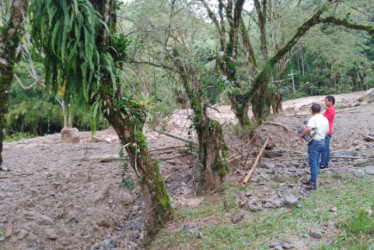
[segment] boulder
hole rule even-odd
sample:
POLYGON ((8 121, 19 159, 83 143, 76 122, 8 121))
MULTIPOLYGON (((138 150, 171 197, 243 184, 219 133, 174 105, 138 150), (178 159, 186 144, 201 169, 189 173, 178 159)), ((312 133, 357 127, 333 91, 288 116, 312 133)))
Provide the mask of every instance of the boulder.
POLYGON ((357 178, 363 178, 365 176, 365 172, 361 170, 352 170, 351 173, 357 178))
POLYGON ((336 151, 331 153, 331 157, 342 156, 358 156, 358 153, 354 151, 344 150, 338 150, 340 151, 336 151))
POLYGON ((296 197, 292 195, 289 195, 285 197, 283 201, 283 204, 288 207, 292 207, 297 205, 298 203, 298 198, 296 198, 296 197))
POLYGON ((314 238, 319 239, 322 237, 322 233, 320 231, 312 229, 311 231, 310 229, 309 236, 310 236, 314 238))
POLYGON ((244 217, 244 211, 241 211, 237 213, 237 215, 236 213, 232 219, 232 222, 235 224, 239 223, 244 217))
POLYGON ((365 169, 365 173, 369 175, 374 175, 374 166, 367 166, 365 169))
POLYGON ((63 128, 61 131, 61 137, 63 142, 66 143, 79 143, 80 141, 79 134, 79 130, 76 128, 68 128, 70 129, 63 128))

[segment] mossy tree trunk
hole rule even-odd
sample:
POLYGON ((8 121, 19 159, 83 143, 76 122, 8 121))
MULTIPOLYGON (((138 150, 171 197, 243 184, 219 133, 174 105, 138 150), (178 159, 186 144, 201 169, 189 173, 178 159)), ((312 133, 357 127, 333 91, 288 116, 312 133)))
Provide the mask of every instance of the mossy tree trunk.
POLYGON ((180 81, 186 92, 190 103, 190 107, 193 111, 193 122, 194 128, 197 134, 199 144, 198 165, 200 174, 198 179, 200 191, 209 191, 217 189, 222 181, 224 176, 229 172, 230 168, 229 163, 226 161, 228 149, 224 141, 221 125, 216 121, 209 118, 207 112, 207 101, 205 97, 205 88, 207 85, 204 78, 193 65, 183 61, 176 56, 174 62, 179 71, 180 81))
MULTIPOLYGON (((123 96, 119 82, 117 81, 117 91, 114 91, 112 82, 109 71, 103 71, 103 77, 99 80, 101 81, 99 93, 104 116, 115 130, 127 152, 132 166, 137 175, 137 182, 141 185, 143 196, 145 203, 145 214, 146 222, 149 233, 154 234, 158 232, 166 223, 172 219, 174 215, 169 196, 164 180, 160 172, 158 162, 152 159, 148 149, 146 138, 143 133, 143 127, 146 121, 145 108, 129 98, 123 96)), ((108 26, 110 31, 114 31, 116 19, 115 15, 116 9, 116 1, 112 0, 102 1, 92 0, 92 3, 95 8, 102 16, 104 21, 108 26)), ((98 34, 102 34, 96 39, 101 44, 100 48, 104 49, 108 42, 110 36, 102 26, 102 30, 98 30, 98 34)))
POLYGON ((14 72, 14 66, 18 59, 17 51, 21 41, 21 38, 24 32, 24 19, 26 16, 28 6, 28 2, 23 0, 14 0, 12 7, 12 13, 9 21, 7 26, 3 29, 3 33, 0 37, 0 167, 3 161, 2 155, 4 135, 4 131, 6 124, 5 116, 8 111, 8 107, 10 87, 13 80, 14 72))
POLYGON ((269 79, 273 74, 273 70, 275 66, 298 41, 302 37, 303 37, 308 30, 314 26, 320 23, 326 23, 344 26, 344 27, 357 30, 362 30, 368 32, 374 38, 374 28, 373 26, 357 24, 349 22, 347 19, 340 19, 333 16, 322 18, 321 15, 326 11, 326 7, 323 6, 309 19, 304 22, 298 29, 294 36, 287 42, 287 44, 277 51, 275 55, 267 60, 267 61, 261 72, 256 76, 250 96, 250 101, 252 105, 252 109, 255 117, 258 122, 263 121, 266 117, 266 106, 270 101, 271 95, 266 96, 266 93, 269 79))
POLYGON ((250 96, 250 101, 252 105, 252 109, 255 119, 260 123, 265 119, 268 114, 265 109, 269 106, 271 95, 265 95, 268 89, 268 82, 271 76, 273 75, 275 66, 297 42, 309 29, 320 22, 320 17, 324 11, 323 8, 315 13, 312 17, 303 23, 298 29, 295 35, 289 40, 287 44, 277 51, 273 57, 269 58, 263 68, 258 74, 255 79, 250 96))
POLYGON ((143 133, 143 127, 145 123, 146 117, 142 107, 130 100, 125 100, 115 104, 112 102, 117 98, 112 96, 111 81, 105 81, 100 84, 102 85, 101 92, 102 100, 105 101, 104 110, 108 110, 108 112, 104 112, 104 116, 115 130, 130 159, 131 164, 137 176, 137 183, 141 186, 145 205, 145 215, 147 227, 151 234, 157 233, 165 224, 173 218, 173 210, 171 206, 170 199, 164 180, 160 172, 158 162, 152 159, 147 146, 146 138, 143 133), (127 112, 130 108, 131 113, 127 112))
MULTIPOLYGON (((217 17, 204 0, 200 0, 203 4, 220 35, 220 49, 223 53, 223 57, 217 56, 217 60, 221 74, 226 77, 234 90, 234 91, 227 94, 231 102, 231 107, 241 125, 253 129, 253 124, 248 115, 248 105, 249 101, 248 92, 243 91, 243 87, 241 86, 237 77, 237 67, 236 63, 237 57, 237 52, 239 44, 239 35, 241 35, 243 40, 245 40, 245 48, 247 53, 248 59, 252 64, 252 72, 257 70, 257 63, 248 34, 244 33, 242 27, 244 27, 242 16, 242 11, 245 0, 229 0, 226 5, 225 12, 225 16, 223 13, 223 8, 219 8, 219 13, 220 23, 217 17), (227 35, 221 33, 226 32, 225 24, 226 22, 224 17, 226 17, 229 29, 228 30, 228 39, 221 39, 227 35)), ((223 5, 222 0, 218 0, 219 6, 223 5)))

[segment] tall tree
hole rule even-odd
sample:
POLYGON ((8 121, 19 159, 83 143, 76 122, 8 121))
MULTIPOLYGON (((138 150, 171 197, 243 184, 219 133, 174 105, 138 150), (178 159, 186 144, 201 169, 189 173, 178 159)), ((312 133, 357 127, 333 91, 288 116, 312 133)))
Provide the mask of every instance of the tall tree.
POLYGON ((199 0, 206 9, 209 17, 216 28, 221 46, 220 51, 224 53, 223 59, 220 64, 222 75, 227 78, 233 89, 229 94, 233 109, 240 123, 244 126, 248 126, 252 127, 252 122, 248 115, 248 107, 251 103, 254 117, 259 123, 265 119, 268 113, 269 107, 272 103, 272 96, 269 92, 269 80, 274 74, 274 68, 284 57, 311 28, 318 24, 332 24, 346 27, 346 28, 365 31, 372 35, 374 28, 368 25, 351 22, 348 15, 344 18, 339 18, 334 15, 336 1, 330 0, 321 4, 317 5, 315 12, 298 27, 296 32, 292 35, 290 39, 277 49, 269 57, 268 46, 266 36, 266 26, 268 15, 267 8, 269 1, 265 0, 256 0, 254 6, 257 16, 256 24, 257 23, 260 35, 260 49, 263 60, 260 64, 253 47, 247 28, 242 20, 243 12, 243 0, 217 0, 218 8, 218 18, 216 13, 212 10, 206 0, 199 0), (252 81, 249 85, 245 85, 240 82, 237 75, 237 65, 239 40, 236 38, 240 28, 243 46, 246 51, 248 60, 252 64, 250 72, 252 81), (226 10, 226 19, 224 19, 223 10, 226 10), (227 35, 230 39, 222 39, 227 35))
POLYGON ((173 217, 173 213, 168 192, 165 186, 164 180, 160 173, 158 162, 151 158, 143 129, 146 119, 146 107, 134 99, 126 88, 125 84, 121 80, 123 63, 127 58, 126 50, 129 44, 128 40, 116 34, 115 30, 117 18, 117 1, 113 0, 100 1, 96 0, 55 0, 51 1, 43 0, 32 0, 32 35, 34 43, 45 52, 46 84, 52 84, 55 90, 61 88, 66 100, 75 95, 92 107, 92 111, 94 115, 101 110, 104 116, 116 131, 130 159, 131 164, 137 176, 137 180, 142 189, 145 202, 145 214, 147 227, 150 233, 155 233, 173 217))
POLYGON ((219 82, 219 78, 204 68, 204 64, 198 60, 199 54, 202 50, 197 49, 198 39, 203 39, 202 30, 203 26, 194 13, 190 6, 183 1, 138 1, 134 4, 135 9, 134 12, 140 14, 133 21, 137 30, 133 36, 148 37, 148 39, 141 39, 145 45, 148 41, 151 47, 142 46, 143 48, 135 51, 138 52, 132 56, 134 64, 147 64, 157 66, 163 68, 169 76, 174 77, 186 94, 189 106, 193 112, 192 116, 193 128, 196 132, 199 144, 197 164, 199 191, 208 191, 218 188, 224 176, 228 173, 230 168, 226 159, 228 155, 228 150, 223 139, 222 129, 220 123, 208 117, 208 112, 209 102, 207 96, 209 86, 215 82, 219 82), (161 12, 147 14, 143 13, 149 9, 149 5, 163 6, 161 12), (154 19, 159 20, 161 15, 165 15, 164 19, 159 23, 155 22, 154 19), (162 54, 158 53, 162 50, 162 54))
POLYGON ((26 14, 28 6, 28 2, 23 0, 14 0, 11 9, 11 15, 5 27, 2 27, 2 32, 0 38, 0 167, 3 161, 2 155, 4 135, 4 129, 6 125, 5 115, 7 114, 8 110, 9 93, 11 84, 13 80, 14 74, 14 67, 16 63, 19 59, 18 53, 21 40, 22 36, 24 32, 24 26, 26 14))

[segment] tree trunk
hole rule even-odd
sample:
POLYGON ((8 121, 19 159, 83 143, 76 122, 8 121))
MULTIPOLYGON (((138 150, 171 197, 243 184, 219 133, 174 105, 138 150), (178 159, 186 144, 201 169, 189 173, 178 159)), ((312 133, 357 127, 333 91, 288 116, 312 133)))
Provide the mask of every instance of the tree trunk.
POLYGON ((228 163, 225 158, 225 154, 228 149, 224 141, 223 136, 222 130, 219 122, 210 119, 206 117, 206 121, 204 125, 200 127, 196 128, 198 136, 199 144, 199 162, 201 165, 200 177, 198 180, 200 184, 200 189, 210 191, 217 189, 222 181, 224 176, 230 171, 230 167, 228 163))
POLYGON ((6 124, 5 116, 8 111, 8 107, 10 87, 13 80, 14 72, 14 64, 18 61, 17 50, 21 41, 20 37, 22 37, 24 30, 24 19, 26 16, 28 6, 28 2, 23 0, 15 0, 13 2, 12 13, 7 27, 5 27, 1 36, 0 37, 0 167, 3 161, 2 155, 4 135, 4 131, 6 124))
MULTIPOLYGON (((113 87, 109 72, 103 70, 100 87, 100 100, 102 104, 103 111, 104 116, 115 130, 127 152, 132 166, 137 176, 137 181, 141 187, 145 204, 145 215, 148 232, 152 235, 158 232, 174 215, 169 196, 164 180, 160 172, 158 163, 151 159, 146 140, 146 138, 143 133, 143 128, 146 118, 144 107, 140 106, 134 101, 122 95, 118 80, 117 81, 117 90, 115 93, 113 87)), ((116 14, 116 1, 108 0, 104 1, 90 0, 96 10, 102 14, 103 20, 108 26, 110 31, 113 32, 115 28, 116 14)), ((103 25, 102 30, 98 30, 99 38, 96 40, 103 45, 106 46, 111 34, 108 34, 103 25)), ((105 47, 103 52, 105 53, 105 47)))
MULTIPOLYGON (((121 111, 123 115, 126 111, 112 104, 112 100, 110 96, 106 96, 105 100, 107 104, 105 108, 109 108, 109 113, 104 112, 105 117, 113 127, 126 150, 133 168, 137 175, 137 183, 141 186, 144 200, 145 202, 145 213, 146 223, 148 230, 151 234, 155 234, 169 221, 173 218, 174 214, 172 209, 168 192, 166 188, 164 180, 160 172, 158 162, 152 160, 147 146, 146 139, 143 133, 143 127, 145 120, 145 114, 141 119, 141 121, 134 121, 131 114, 127 114, 124 118, 121 114, 121 111)), ((104 84, 102 85, 111 88, 112 84, 104 84)))
POLYGON ((254 127, 252 120, 249 118, 248 113, 249 107, 248 103, 240 103, 240 100, 243 100, 245 97, 238 93, 234 94, 228 94, 229 97, 231 102, 231 108, 233 111, 241 126, 250 128, 252 130, 254 127))
POLYGON ((229 172, 230 168, 229 164, 226 160, 228 150, 223 138, 223 135, 221 125, 216 121, 209 118, 207 114, 207 102, 205 99, 204 95, 206 84, 204 79, 199 79, 199 73, 196 68, 178 58, 178 54, 174 54, 175 58, 174 63, 178 69, 180 81, 184 88, 190 101, 190 106, 194 113, 193 123, 198 136, 199 146, 198 166, 200 166, 198 179, 200 191, 205 190, 213 190, 218 188, 225 175, 229 172))

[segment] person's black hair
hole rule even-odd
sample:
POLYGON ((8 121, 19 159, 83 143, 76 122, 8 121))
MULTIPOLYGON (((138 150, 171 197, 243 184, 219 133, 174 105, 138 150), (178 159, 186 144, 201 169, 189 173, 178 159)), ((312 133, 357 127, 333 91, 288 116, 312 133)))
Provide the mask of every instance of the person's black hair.
POLYGON ((311 109, 313 113, 320 113, 321 109, 321 105, 317 103, 313 103, 311 109))
POLYGON ((332 96, 330 95, 326 97, 327 100, 331 102, 332 102, 333 106, 335 103, 335 98, 332 96))

